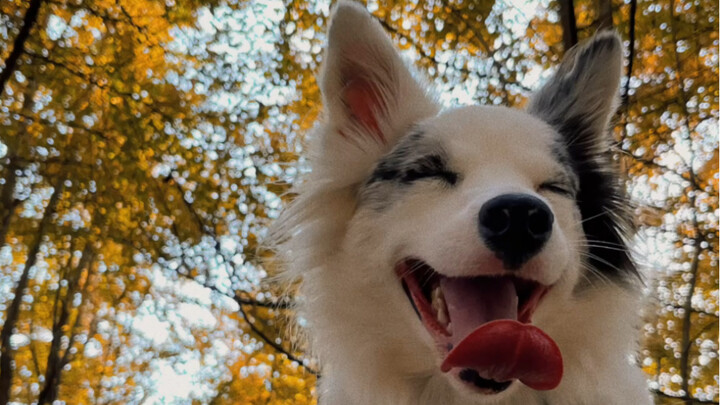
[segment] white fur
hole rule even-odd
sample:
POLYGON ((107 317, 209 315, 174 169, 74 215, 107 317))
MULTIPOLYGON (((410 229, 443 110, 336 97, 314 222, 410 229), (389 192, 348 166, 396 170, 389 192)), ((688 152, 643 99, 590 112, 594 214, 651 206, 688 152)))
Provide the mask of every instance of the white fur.
POLYGON ((630 289, 600 281, 578 294, 575 287, 586 275, 581 265, 584 237, 577 208, 571 200, 539 190, 537 186, 559 168, 550 150, 555 131, 542 121, 524 112, 498 107, 469 107, 438 113, 439 107, 425 85, 413 77, 378 24, 358 4, 341 2, 334 11, 323 73, 320 81, 327 113, 311 135, 311 171, 297 188, 298 196, 277 223, 274 231, 288 280, 301 280, 299 313, 310 323, 306 330, 313 352, 322 366, 319 393, 322 405, 385 404, 555 404, 650 404, 642 374, 628 361, 636 340, 636 298, 630 289), (532 321, 555 340, 563 353, 565 372, 561 385, 552 391, 537 392, 515 381, 509 390, 493 396, 472 393, 439 370, 440 357, 431 338, 415 314, 393 269, 395 262, 409 255, 419 255, 443 275, 478 275, 490 268, 480 266, 493 257, 477 236, 475 215, 486 200, 510 190, 533 194, 551 206, 556 218, 552 237, 545 248, 522 271, 523 275, 554 286, 538 308, 532 321), (452 189, 431 181, 414 185, 382 212, 357 202, 358 191, 377 163, 412 126, 420 126, 428 137, 441 140, 462 180, 452 189), (374 111, 386 142, 379 140, 353 118, 342 98, 344 75, 361 75, 376 85, 384 104, 374 111))

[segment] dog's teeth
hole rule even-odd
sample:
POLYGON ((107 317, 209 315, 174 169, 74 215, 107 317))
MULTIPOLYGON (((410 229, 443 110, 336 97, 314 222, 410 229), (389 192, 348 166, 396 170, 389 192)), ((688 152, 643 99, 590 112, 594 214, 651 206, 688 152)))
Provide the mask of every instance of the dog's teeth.
POLYGON ((447 326, 448 324, 449 318, 448 320, 446 313, 443 311, 441 311, 437 313, 437 318, 439 323, 444 326, 447 326))
POLYGON ((449 321, 449 317, 445 300, 441 288, 438 286, 432 290, 431 295, 431 306, 435 312, 436 318, 441 325, 447 328, 449 321))
POLYGON ((437 285, 431 292, 431 303, 433 308, 437 313, 444 305, 444 297, 441 288, 437 285))

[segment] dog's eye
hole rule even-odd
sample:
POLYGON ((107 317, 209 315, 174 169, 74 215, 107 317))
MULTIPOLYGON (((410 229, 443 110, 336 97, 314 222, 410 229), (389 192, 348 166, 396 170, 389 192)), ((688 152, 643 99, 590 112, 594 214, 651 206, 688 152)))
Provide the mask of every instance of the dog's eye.
POLYGON ((402 182, 409 183, 419 180, 429 178, 438 178, 452 185, 454 185, 457 181, 457 174, 447 169, 442 159, 438 156, 432 155, 419 160, 415 162, 408 168, 404 171, 402 178, 402 182))
POLYGON ((538 189, 542 191, 546 191, 565 196, 569 198, 575 198, 575 191, 572 186, 569 185, 562 182, 554 181, 548 181, 540 185, 538 189))
POLYGON ((457 178, 457 174, 449 171, 423 170, 410 169, 410 170, 406 172, 401 181, 408 183, 427 178, 438 178, 443 180, 452 185, 456 184, 457 178))

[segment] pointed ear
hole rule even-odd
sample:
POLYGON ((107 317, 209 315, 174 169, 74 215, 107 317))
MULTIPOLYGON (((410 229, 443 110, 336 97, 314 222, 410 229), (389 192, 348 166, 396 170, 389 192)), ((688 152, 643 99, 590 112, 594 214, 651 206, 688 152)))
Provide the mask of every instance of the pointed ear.
POLYGON ((607 31, 597 35, 584 44, 577 45, 569 51, 552 79, 532 97, 527 111, 543 119, 559 131, 568 145, 582 145, 586 147, 607 148, 609 121, 618 106, 618 91, 622 70, 622 44, 620 39, 613 31, 607 31))
POLYGON ((330 125, 334 127, 329 136, 340 135, 354 142, 361 142, 371 139, 388 146, 392 145, 408 127, 419 120, 436 114, 439 108, 425 89, 412 75, 378 22, 358 3, 342 1, 335 7, 331 20, 320 83, 324 105, 327 110, 330 125))
POLYGON ((606 279, 629 281, 640 276, 630 257, 626 242, 634 232, 631 205, 627 199, 623 182, 618 173, 609 145, 611 139, 608 124, 618 104, 618 91, 622 69, 622 42, 614 32, 605 32, 597 35, 586 43, 572 49, 566 56, 555 75, 530 101, 528 111, 550 123, 562 136, 561 141, 567 154, 568 162, 578 177, 579 187, 576 201, 583 219, 582 224, 586 239, 591 242, 602 241, 605 245, 617 247, 611 250, 600 246, 590 246, 587 261, 589 267, 595 269, 590 276, 601 275, 606 279))

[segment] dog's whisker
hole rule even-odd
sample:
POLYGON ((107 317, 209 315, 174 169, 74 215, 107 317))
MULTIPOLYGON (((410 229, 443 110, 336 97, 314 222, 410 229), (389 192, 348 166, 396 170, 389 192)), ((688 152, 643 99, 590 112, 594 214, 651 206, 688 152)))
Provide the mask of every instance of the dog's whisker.
POLYGON ((581 247, 592 248, 601 249, 620 252, 628 252, 627 248, 611 246, 607 245, 585 244, 583 245, 574 245, 577 247, 581 247))
POLYGON ((582 255, 586 257, 597 261, 622 274, 622 270, 620 269, 616 266, 604 259, 598 256, 588 252, 583 252, 582 255))
POLYGON ((581 276, 592 286, 595 287, 595 282, 601 282, 604 286, 612 284, 612 281, 604 274, 593 267, 584 263, 580 265, 586 272, 581 272, 581 276), (590 277, 594 275, 596 277, 590 277))
POLYGON ((610 215, 610 212, 608 211, 604 211, 602 212, 597 214, 583 219, 579 221, 577 221, 576 225, 581 225, 586 223, 590 221, 606 215, 610 215))
MULTIPOLYGON (((607 241, 598 240, 594 239, 588 239, 583 242, 587 243, 596 244, 600 244, 610 246, 622 247, 626 247, 626 245, 625 244, 607 241)), ((582 241, 578 241, 578 243, 582 243, 582 241)))
POLYGON ((627 250, 627 245, 623 244, 625 243, 605 242, 596 240, 593 240, 589 241, 577 241, 571 244, 573 246, 590 246, 588 245, 597 246, 607 246, 621 248, 626 248, 627 250))

